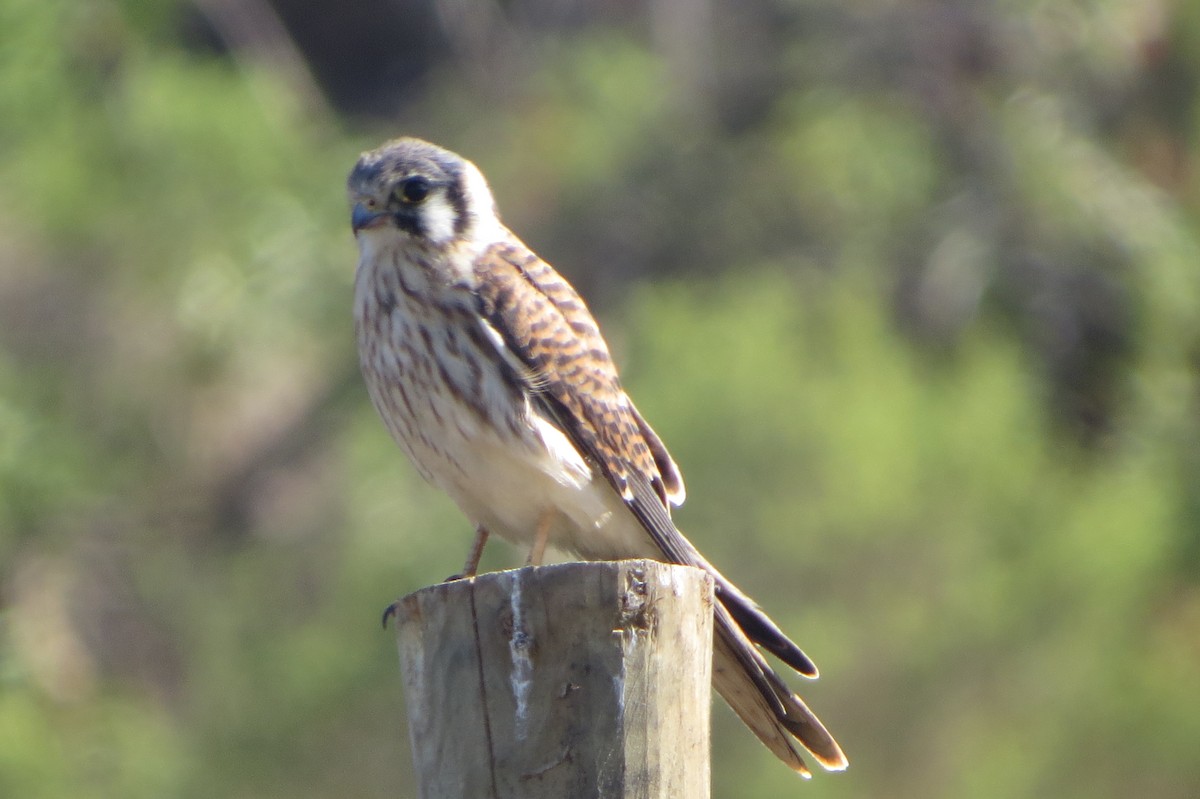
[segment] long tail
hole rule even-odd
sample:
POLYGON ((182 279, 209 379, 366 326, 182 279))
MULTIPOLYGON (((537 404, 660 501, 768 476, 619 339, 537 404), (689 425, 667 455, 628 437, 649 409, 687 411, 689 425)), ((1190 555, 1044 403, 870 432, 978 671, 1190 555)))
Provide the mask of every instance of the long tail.
POLYGON ((770 666, 756 645, 761 646, 802 675, 815 679, 818 673, 815 665, 755 603, 715 569, 675 527, 662 503, 647 482, 633 479, 630 485, 633 495, 628 505, 669 561, 703 568, 713 577, 719 602, 715 607, 716 634, 714 638, 713 682, 715 688, 741 719, 772 752, 795 771, 807 777, 812 775, 793 742, 798 740, 826 770, 835 771, 845 769, 849 762, 840 747, 818 718, 770 666))
POLYGON ((716 613, 717 632, 714 641, 713 682, 715 688, 740 718, 773 753, 795 771, 806 777, 812 775, 792 741, 797 739, 825 769, 833 771, 845 769, 848 762, 840 747, 819 719, 796 693, 792 692, 734 621, 725 606, 718 606, 716 613))

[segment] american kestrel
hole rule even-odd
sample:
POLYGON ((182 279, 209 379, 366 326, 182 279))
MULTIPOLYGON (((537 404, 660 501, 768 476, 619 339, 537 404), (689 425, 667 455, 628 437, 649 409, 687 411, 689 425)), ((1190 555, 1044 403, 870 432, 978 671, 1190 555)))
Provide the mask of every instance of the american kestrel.
POLYGON ((347 180, 352 222, 360 252, 355 284, 354 312, 361 367, 373 403, 390 432, 424 477, 449 495, 477 529, 462 576, 473 575, 489 534, 529 547, 530 563, 539 563, 546 544, 591 560, 647 558, 705 568, 716 584, 713 686, 773 754, 806 777, 810 773, 793 742, 798 741, 828 770, 842 770, 848 763, 838 744, 802 700, 767 663, 759 645, 803 676, 817 677, 815 665, 754 602, 722 576, 673 525, 669 508, 684 501, 683 477, 666 448, 626 394, 597 324, 574 288, 502 224, 486 180, 474 163, 418 138, 400 138, 361 155, 347 180))

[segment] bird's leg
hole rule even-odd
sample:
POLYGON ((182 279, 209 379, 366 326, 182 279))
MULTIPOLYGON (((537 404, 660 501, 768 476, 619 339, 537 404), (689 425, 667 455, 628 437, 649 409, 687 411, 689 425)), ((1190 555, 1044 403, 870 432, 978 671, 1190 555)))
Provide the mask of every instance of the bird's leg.
POLYGON ((474 539, 466 561, 461 572, 446 578, 443 582, 448 582, 470 578, 476 575, 480 559, 489 536, 487 529, 481 525, 477 525, 474 539))
MULTIPOLYGON (((490 534, 482 525, 478 525, 473 543, 461 573, 449 576, 442 582, 450 582, 474 577, 485 545, 490 534)), ((382 617, 382 624, 385 630, 391 617, 397 616, 399 600, 386 608, 382 617)))
POLYGON ((532 545, 526 562, 526 566, 536 566, 541 565, 548 539, 550 528, 555 516, 555 511, 551 508, 546 508, 539 517, 532 545))

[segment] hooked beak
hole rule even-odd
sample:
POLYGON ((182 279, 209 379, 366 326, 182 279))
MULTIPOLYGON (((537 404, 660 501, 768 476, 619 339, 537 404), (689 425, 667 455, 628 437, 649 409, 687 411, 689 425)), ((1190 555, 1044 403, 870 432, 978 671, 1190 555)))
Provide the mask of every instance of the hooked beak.
POLYGON ((356 233, 362 230, 377 227, 383 224, 387 219, 389 215, 386 211, 369 210, 362 202, 355 204, 352 210, 351 220, 353 231, 356 233))

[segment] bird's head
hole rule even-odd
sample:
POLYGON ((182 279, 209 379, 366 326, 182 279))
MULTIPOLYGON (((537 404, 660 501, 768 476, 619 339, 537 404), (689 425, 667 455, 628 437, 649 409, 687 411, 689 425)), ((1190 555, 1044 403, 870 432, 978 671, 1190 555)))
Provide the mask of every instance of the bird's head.
POLYGON ((492 229, 498 227, 494 201, 484 178, 474 164, 447 150, 416 138, 399 138, 361 155, 347 180, 352 226, 357 236, 402 236, 435 246, 492 235, 492 229))

